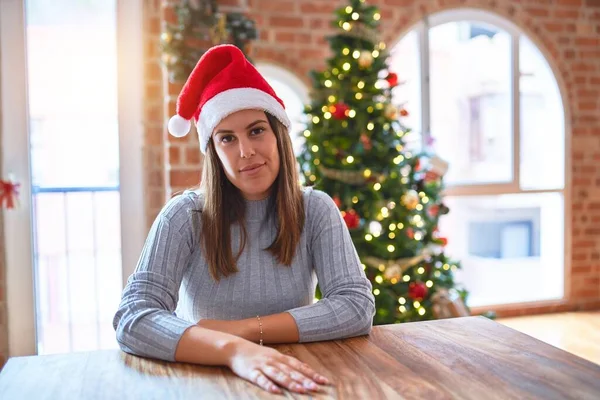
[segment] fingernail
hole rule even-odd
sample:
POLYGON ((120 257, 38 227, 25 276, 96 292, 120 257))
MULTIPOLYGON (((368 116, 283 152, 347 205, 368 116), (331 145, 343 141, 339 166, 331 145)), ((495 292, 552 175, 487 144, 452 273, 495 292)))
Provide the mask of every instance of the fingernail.
POLYGON ((294 390, 301 391, 301 392, 305 392, 307 390, 304 387, 299 384, 294 384, 293 386, 294 390))
POLYGON ((316 390, 318 389, 318 385, 317 384, 313 382, 308 381, 306 382, 305 383, 305 387, 306 387, 312 390, 316 390))

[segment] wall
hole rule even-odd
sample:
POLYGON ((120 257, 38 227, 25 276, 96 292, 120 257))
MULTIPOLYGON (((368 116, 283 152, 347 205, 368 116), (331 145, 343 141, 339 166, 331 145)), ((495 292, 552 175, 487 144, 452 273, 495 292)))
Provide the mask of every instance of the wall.
MULTIPOLYGON (((565 310, 600 308, 600 172, 600 79, 600 0, 370 0, 381 9, 383 39, 391 45, 427 14, 459 7, 472 7, 494 13, 515 23, 539 46, 559 73, 558 79, 565 90, 568 115, 570 162, 571 183, 568 187, 567 214, 571 214, 572 242, 566 251, 571 261, 567 277, 568 301, 543 305, 525 305, 499 310, 499 316, 565 310)), ((175 0, 164 1, 150 0, 146 6, 146 114, 147 120, 145 153, 147 164, 145 180, 148 188, 148 224, 152 221, 165 199, 180 190, 199 183, 201 160, 195 133, 179 140, 167 136, 165 128, 168 117, 174 114, 175 102, 180 86, 167 83, 158 63, 158 44, 161 26, 165 19, 173 19, 172 5, 175 0)), ((329 27, 335 9, 348 2, 336 0, 220 0, 220 11, 237 10, 245 12, 256 21, 260 31, 260 39, 254 46, 252 57, 256 62, 271 62, 289 70, 309 85, 308 71, 324 66, 324 60, 330 53, 324 37, 332 32, 329 27)))
MULTIPOLYGON (((0 370, 8 358, 8 325, 6 315, 6 280, 5 278, 6 274, 4 244, 0 248, 0 370)), ((4 231, 3 210, 0 208, 0 244, 5 243, 4 238, 4 231)), ((1 143, 2 133, 0 129, 0 141, 1 143)), ((0 168, 0 177, 3 177, 2 171, 0 168)), ((2 160, 0 158, 0 165, 2 164, 2 160)))

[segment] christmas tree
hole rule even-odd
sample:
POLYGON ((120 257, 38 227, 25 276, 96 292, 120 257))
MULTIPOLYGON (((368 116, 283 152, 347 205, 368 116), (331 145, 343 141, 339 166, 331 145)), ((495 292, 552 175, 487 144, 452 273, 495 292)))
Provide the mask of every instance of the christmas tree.
POLYGON ((386 324, 446 317, 443 302, 464 308, 466 292, 456 288, 453 272, 460 268, 460 264, 447 258, 443 251, 447 241, 437 230, 439 218, 450 210, 442 202, 443 176, 448 166, 443 160, 427 152, 413 153, 406 148, 406 138, 412 131, 401 122, 408 111, 392 103, 392 90, 400 84, 398 75, 388 68, 386 45, 379 40, 378 26, 381 15, 376 7, 368 5, 362 0, 351 0, 349 5, 336 11, 336 34, 328 38, 333 56, 328 59, 325 71, 311 71, 313 86, 310 105, 306 106, 307 125, 303 150, 298 158, 305 183, 328 193, 337 204, 349 229, 367 276, 372 281, 377 309, 373 324, 386 324))

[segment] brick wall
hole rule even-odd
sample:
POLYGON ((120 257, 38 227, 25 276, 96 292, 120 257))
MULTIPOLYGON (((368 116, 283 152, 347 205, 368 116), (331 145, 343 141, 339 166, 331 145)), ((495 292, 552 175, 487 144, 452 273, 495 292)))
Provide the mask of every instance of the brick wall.
MULTIPOLYGON (((383 39, 389 43, 395 42, 425 15, 458 7, 471 7, 492 12, 515 23, 549 56, 549 61, 560 73, 559 77, 566 89, 565 102, 569 110, 570 144, 572 181, 567 191, 571 197, 566 201, 572 221, 572 244, 566 251, 571 260, 571 270, 566 274, 568 302, 543 305, 512 307, 497 311, 504 316, 562 310, 600 308, 600 186, 600 47, 600 0, 370 0, 381 8, 383 39)), ((165 198, 182 189, 195 185, 199 182, 201 160, 195 134, 179 139, 169 138, 165 131, 166 119, 174 113, 174 105, 180 86, 168 84, 159 69, 157 48, 161 22, 173 16, 171 7, 175 0, 165 1, 149 0, 146 10, 146 27, 147 125, 145 150, 147 166, 148 204, 148 222, 153 219, 165 198)), ((274 63, 292 72, 309 86, 308 71, 321 67, 329 53, 324 37, 329 34, 334 9, 348 3, 340 0, 223 0, 219 2, 221 11, 234 9, 244 11, 256 21, 260 31, 260 38, 255 45, 252 56, 254 60, 274 63)))

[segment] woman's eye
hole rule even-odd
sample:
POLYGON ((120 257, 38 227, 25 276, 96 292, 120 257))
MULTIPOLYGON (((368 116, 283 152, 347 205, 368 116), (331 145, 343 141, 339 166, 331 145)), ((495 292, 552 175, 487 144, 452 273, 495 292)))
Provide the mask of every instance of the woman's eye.
POLYGON ((261 127, 257 128, 255 128, 250 132, 254 135, 260 134, 260 133, 264 132, 265 129, 261 127))
POLYGON ((227 143, 233 140, 233 136, 231 135, 225 135, 227 136, 222 136, 220 141, 224 143, 227 143))

